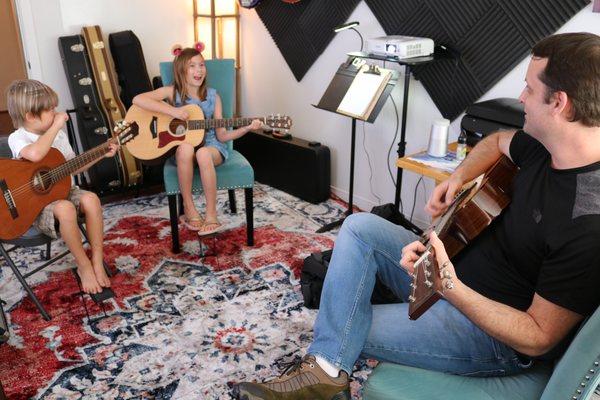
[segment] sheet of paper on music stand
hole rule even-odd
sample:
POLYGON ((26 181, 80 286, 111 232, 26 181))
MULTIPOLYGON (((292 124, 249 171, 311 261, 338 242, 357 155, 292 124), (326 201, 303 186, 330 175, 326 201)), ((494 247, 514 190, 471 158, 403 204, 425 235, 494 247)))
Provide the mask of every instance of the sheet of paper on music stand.
POLYGON ((378 100, 392 74, 391 70, 380 68, 378 74, 366 72, 369 68, 369 65, 364 65, 355 77, 338 107, 337 112, 359 119, 367 120, 378 100))

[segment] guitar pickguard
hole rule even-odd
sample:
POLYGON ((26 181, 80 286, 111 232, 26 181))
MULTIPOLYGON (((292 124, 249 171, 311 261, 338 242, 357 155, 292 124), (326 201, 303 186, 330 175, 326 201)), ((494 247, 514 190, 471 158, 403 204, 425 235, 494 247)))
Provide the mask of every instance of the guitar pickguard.
POLYGON ((159 139, 158 148, 162 148, 166 146, 170 143, 177 141, 185 141, 185 135, 179 136, 175 136, 170 133, 166 131, 163 131, 159 132, 159 139))

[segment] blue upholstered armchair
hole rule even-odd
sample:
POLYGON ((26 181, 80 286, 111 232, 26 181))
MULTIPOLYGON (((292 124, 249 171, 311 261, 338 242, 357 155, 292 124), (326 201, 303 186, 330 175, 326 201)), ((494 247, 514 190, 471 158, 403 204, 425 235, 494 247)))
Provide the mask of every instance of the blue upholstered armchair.
MULTIPOLYGON (((233 149, 232 140, 227 143, 230 155, 226 162, 216 167, 217 185, 218 190, 227 189, 229 193, 230 208, 232 213, 236 213, 235 189, 244 188, 247 226, 247 242, 248 246, 253 246, 253 194, 254 172, 248 161, 238 152, 233 149)), ((231 118, 233 114, 233 108, 235 92, 235 73, 234 60, 228 59, 220 60, 206 60, 207 76, 207 82, 208 86, 216 89, 221 98, 224 118, 231 118)), ((166 162, 163 169, 165 190, 168 196, 170 220, 172 233, 172 249, 175 254, 180 251, 178 223, 178 217, 183 211, 182 202, 174 157, 170 157, 166 162)), ((172 85, 173 78, 172 62, 161 62, 160 67, 161 77, 164 85, 172 85)), ((197 195, 203 191, 199 171, 196 165, 193 179, 192 192, 197 195)))
POLYGON ((409 400, 527 400, 590 400, 600 381, 600 307, 582 327, 564 355, 553 370, 549 366, 539 365, 525 373, 513 376, 486 378, 465 377, 387 363, 379 364, 368 379, 363 395, 364 400, 382 400, 386 399, 409 400))

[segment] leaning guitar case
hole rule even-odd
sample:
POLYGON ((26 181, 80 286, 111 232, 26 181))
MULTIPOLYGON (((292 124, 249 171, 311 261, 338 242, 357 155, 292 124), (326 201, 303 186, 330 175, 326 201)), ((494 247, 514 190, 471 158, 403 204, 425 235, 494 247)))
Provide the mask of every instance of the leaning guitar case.
MULTIPOLYGON (((128 30, 109 34, 109 44, 121 90, 120 96, 127 110, 131 107, 133 98, 138 94, 154 90, 153 86, 150 81, 140 41, 132 31, 128 30)), ((144 176, 144 184, 147 185, 161 183, 163 175, 162 170, 164 162, 158 163, 146 163, 142 164, 144 176)))
MULTIPOLYGON (((115 76, 103 39, 101 31, 99 26, 82 27, 82 32, 86 48, 87 48, 93 73, 95 78, 94 82, 98 91, 101 106, 108 117, 108 121, 112 129, 120 122, 123 121, 126 113, 125 107, 120 99, 115 76)), ((140 184, 142 180, 142 172, 140 163, 131 155, 125 146, 122 146, 119 151, 122 163, 123 173, 123 180, 124 186, 128 187, 140 184)))
POLYGON ((143 53, 140 42, 136 35, 130 30, 109 34, 109 44, 121 90, 121 99, 128 110, 132 104, 132 99, 138 94, 154 90, 149 78, 143 53))
MULTIPOLYGON (((73 144, 79 154, 107 141, 112 135, 106 118, 99 106, 99 99, 94 84, 85 46, 81 35, 59 37, 59 48, 77 118, 78 135, 74 136, 77 142, 73 144)), ((89 189, 101 194, 122 187, 122 181, 121 170, 118 157, 102 159, 87 171, 89 189)))

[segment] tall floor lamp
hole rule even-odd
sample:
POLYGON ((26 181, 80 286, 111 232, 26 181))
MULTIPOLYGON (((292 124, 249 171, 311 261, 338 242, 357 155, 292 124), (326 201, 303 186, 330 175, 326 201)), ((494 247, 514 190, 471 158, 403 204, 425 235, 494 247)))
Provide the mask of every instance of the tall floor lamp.
POLYGON ((206 59, 220 59, 227 58, 235 60, 236 74, 236 101, 235 114, 240 115, 240 80, 239 76, 240 62, 240 18, 238 4, 237 0, 193 0, 194 14, 194 35, 195 41, 199 40, 205 43, 206 47, 203 53, 206 59))

